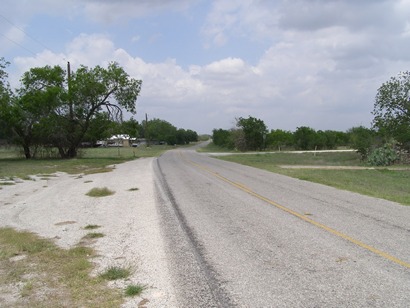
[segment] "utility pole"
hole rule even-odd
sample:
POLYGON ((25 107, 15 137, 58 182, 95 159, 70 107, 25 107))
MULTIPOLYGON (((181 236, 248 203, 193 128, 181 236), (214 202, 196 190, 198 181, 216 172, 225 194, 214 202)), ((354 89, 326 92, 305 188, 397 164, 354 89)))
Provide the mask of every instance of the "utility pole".
POLYGON ((68 92, 69 108, 69 112, 70 120, 73 120, 74 116, 73 115, 73 109, 71 95, 71 72, 70 63, 68 60, 67 65, 67 74, 68 92))
POLYGON ((146 112, 145 117, 145 132, 146 144, 148 148, 150 145, 149 139, 148 128, 148 117, 146 112))

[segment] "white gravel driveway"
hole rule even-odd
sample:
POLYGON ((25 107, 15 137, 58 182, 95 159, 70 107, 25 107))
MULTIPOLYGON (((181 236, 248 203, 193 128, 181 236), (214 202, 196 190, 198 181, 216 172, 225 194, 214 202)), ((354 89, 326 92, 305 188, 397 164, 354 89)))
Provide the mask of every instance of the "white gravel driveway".
POLYGON ((114 282, 114 286, 122 288, 131 283, 147 285, 148 287, 139 298, 130 299, 123 307, 135 307, 143 300, 145 307, 174 307, 175 299, 170 281, 157 213, 152 164, 155 158, 144 158, 117 165, 112 172, 79 176, 59 173, 52 177, 36 177, 34 181, 22 181, 14 185, 4 185, 0 192, 0 227, 10 226, 18 230, 28 230, 46 238, 54 239, 56 244, 64 248, 76 246, 89 231, 83 228, 88 225, 101 225, 98 231, 106 235, 90 244, 97 252, 98 256, 92 260, 96 263, 96 273, 110 266, 132 266, 136 272, 125 282, 114 282), (111 196, 95 198, 85 195, 93 187, 106 187, 116 192, 111 196))

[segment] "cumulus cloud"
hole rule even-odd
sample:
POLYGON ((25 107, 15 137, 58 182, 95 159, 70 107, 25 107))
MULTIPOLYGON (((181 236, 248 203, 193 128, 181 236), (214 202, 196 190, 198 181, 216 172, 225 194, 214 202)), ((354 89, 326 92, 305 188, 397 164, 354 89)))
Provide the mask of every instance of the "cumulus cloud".
POLYGON ((213 1, 211 9, 207 16, 201 31, 205 39, 207 49, 213 45, 220 46, 229 42, 229 37, 245 37, 255 39, 255 40, 268 38, 273 39, 275 36, 275 28, 279 18, 279 14, 274 2, 266 1, 258 1, 246 0, 240 1, 223 0, 219 1, 213 1))
MULTIPOLYGON (((116 61, 133 77, 144 80, 138 109, 182 126, 208 132, 213 128, 230 126, 234 117, 251 115, 263 119, 270 128, 294 129, 298 126, 305 125, 320 129, 346 129, 355 125, 370 123, 373 99, 378 87, 391 76, 409 67, 410 5, 408 1, 348 1, 300 0, 290 1, 220 0, 209 3, 199 1, 175 0, 170 1, 94 0, 84 1, 74 0, 66 9, 74 16, 84 16, 96 25, 116 23, 164 13, 170 10, 175 13, 206 8, 196 34, 201 36, 205 49, 196 51, 200 55, 190 63, 184 62, 184 55, 194 53, 190 49, 194 44, 180 46, 181 55, 168 55, 166 43, 159 48, 152 47, 144 56, 128 47, 110 32, 77 34, 64 47, 61 52, 43 51, 31 57, 15 57, 15 63, 20 69, 19 74, 31 67, 53 63, 63 65, 68 61, 75 67, 81 64, 90 66, 105 65, 111 61, 116 61), (251 62, 247 57, 247 47, 253 44, 260 47, 251 62), (147 58, 153 53, 161 56, 147 58), (206 60, 199 59, 202 55, 206 60)), ((126 36, 127 43, 133 43, 141 50, 149 39, 160 39, 162 44, 167 38, 164 28, 145 33, 133 28, 126 36)), ((38 1, 38 6, 51 14, 61 14, 59 10, 65 5, 58 1, 38 1), (51 9, 44 9, 47 3, 51 9)), ((182 42, 181 33, 171 33, 182 42)))

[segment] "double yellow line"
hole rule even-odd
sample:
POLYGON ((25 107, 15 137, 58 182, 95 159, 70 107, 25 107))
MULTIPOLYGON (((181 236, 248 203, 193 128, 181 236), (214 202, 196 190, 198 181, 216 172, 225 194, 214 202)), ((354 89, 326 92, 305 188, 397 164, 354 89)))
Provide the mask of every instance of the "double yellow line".
POLYGON ((323 224, 311 219, 304 215, 292 210, 273 201, 255 192, 243 185, 230 180, 224 177, 208 168, 204 166, 184 158, 185 161, 198 168, 205 171, 210 174, 231 185, 249 194, 278 208, 311 224, 324 230, 359 246, 369 251, 386 259, 404 267, 410 269, 410 264, 376 248, 364 243, 345 234, 323 224))

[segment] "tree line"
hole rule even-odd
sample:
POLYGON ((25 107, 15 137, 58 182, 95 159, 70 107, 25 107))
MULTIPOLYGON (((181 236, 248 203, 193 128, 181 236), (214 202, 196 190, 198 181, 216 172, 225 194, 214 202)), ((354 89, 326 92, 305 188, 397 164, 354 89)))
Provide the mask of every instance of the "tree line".
POLYGON ((345 146, 356 149, 362 159, 373 165, 389 165, 397 162, 406 164, 410 163, 410 72, 404 72, 382 84, 377 92, 372 113, 374 117, 371 128, 367 128, 363 126, 354 127, 344 132, 329 130, 323 131, 304 126, 298 127, 295 132, 277 129, 268 130, 264 122, 251 116, 247 118, 237 118, 235 127, 229 130, 219 129, 213 129, 213 142, 217 145, 229 149, 235 149, 242 151, 294 149, 299 150, 313 150, 334 149, 338 147, 345 146))
POLYGON ((164 120, 154 119, 140 124, 132 118, 123 122, 123 111, 136 114, 136 102, 141 90, 142 81, 132 78, 115 62, 109 64, 106 68, 99 66, 92 68, 81 66, 75 72, 71 72, 69 62, 66 70, 59 66, 49 66, 33 68, 23 74, 20 87, 16 89, 11 89, 6 69, 9 64, 4 58, 0 58, 0 138, 22 147, 26 158, 32 158, 39 147, 53 147, 57 149, 61 158, 73 158, 77 156, 78 149, 85 142, 95 144, 97 140, 105 139, 115 134, 127 134, 133 137, 143 138, 165 142, 169 144, 183 144, 195 141, 198 137, 196 133, 190 130, 178 129, 164 120))
POLYGON ((353 128, 345 132, 330 130, 316 130, 312 128, 304 126, 299 127, 293 132, 287 130, 275 129, 269 130, 262 120, 250 116, 247 118, 240 118, 236 119, 236 127, 229 130, 219 129, 214 129, 212 137, 214 144, 231 150, 235 149, 241 151, 284 150, 329 150, 344 146, 349 147, 359 147, 361 142, 365 141, 371 133, 371 129, 366 128, 362 126, 353 128))
MULTIPOLYGON (((124 134, 128 135, 132 138, 143 139, 150 143, 157 142, 164 143, 170 145, 183 145, 198 141, 198 133, 189 129, 178 128, 165 120, 155 118, 150 120, 145 120, 140 123, 133 118, 129 119, 130 120, 119 122, 107 122, 107 125, 104 130, 103 134, 98 133, 93 136, 89 136, 89 140, 94 143, 98 140, 105 139, 116 134, 124 134)), ((102 125, 98 125, 98 129, 101 129, 102 125)))
MULTIPOLYGON (((139 123, 132 118, 123 122, 123 111, 136 114, 136 102, 142 87, 142 81, 132 78, 115 61, 106 67, 97 66, 93 68, 82 66, 72 73, 68 64, 67 71, 59 66, 33 68, 23 74, 20 87, 11 90, 6 69, 9 64, 4 58, 0 58, 0 139, 6 139, 22 147, 26 158, 32 158, 37 147, 55 147, 62 158, 73 158, 77 156, 78 149, 84 141, 93 143, 114 134, 127 134, 131 136, 160 141, 170 144, 184 144, 199 139, 195 131, 177 128, 165 120, 155 119, 139 123)), ((403 72, 383 83, 377 92, 373 112, 374 117, 371 128, 360 126, 352 128, 345 132, 327 130, 323 131, 304 126, 298 127, 295 132, 274 129, 269 131, 263 120, 252 117, 236 119, 236 126, 229 130, 213 129, 213 140, 215 144, 231 149, 237 149, 241 151, 291 148, 305 150, 333 149, 342 146, 349 146, 357 150, 363 158, 376 165, 389 164, 408 156, 410 148, 410 72, 403 72)))

